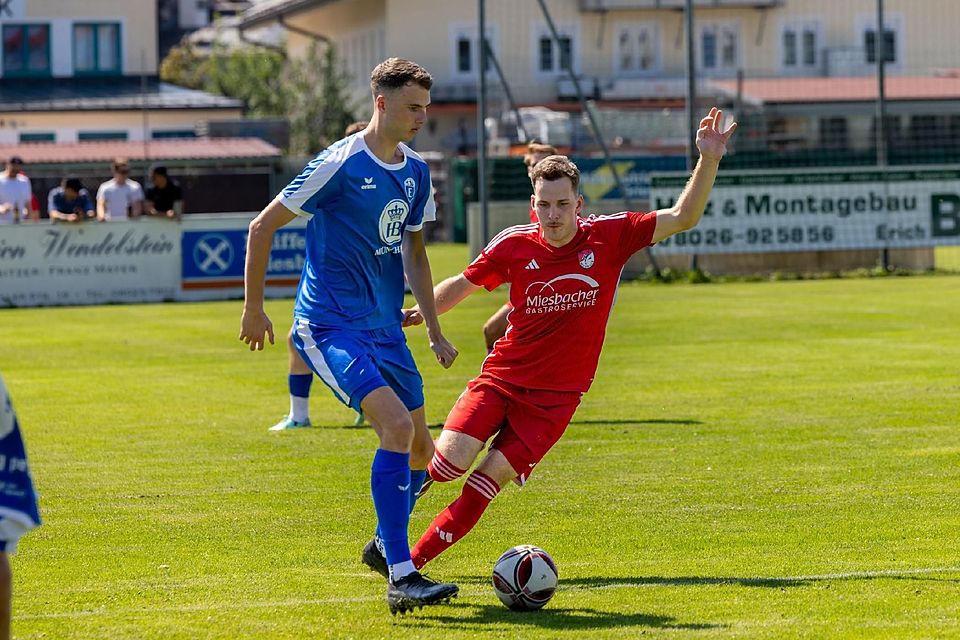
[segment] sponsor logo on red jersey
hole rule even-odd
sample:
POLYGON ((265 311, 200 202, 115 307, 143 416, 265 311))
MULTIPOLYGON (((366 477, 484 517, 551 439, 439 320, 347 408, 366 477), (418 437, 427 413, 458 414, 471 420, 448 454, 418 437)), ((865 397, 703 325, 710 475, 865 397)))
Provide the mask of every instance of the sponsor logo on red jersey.
POLYGON ((546 282, 536 282, 529 284, 524 294, 526 303, 525 314, 538 314, 567 311, 595 305, 600 291, 598 282, 589 276, 574 273, 558 276, 546 282))

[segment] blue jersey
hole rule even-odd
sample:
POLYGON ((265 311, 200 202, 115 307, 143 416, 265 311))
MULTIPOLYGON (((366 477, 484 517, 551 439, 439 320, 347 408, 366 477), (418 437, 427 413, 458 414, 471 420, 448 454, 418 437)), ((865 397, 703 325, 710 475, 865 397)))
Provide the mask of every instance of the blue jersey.
POLYGON ((308 218, 306 237, 306 262, 302 273, 295 306, 295 315, 319 326, 376 329, 400 323, 404 292, 404 279, 400 249, 403 232, 421 230, 424 222, 435 220, 435 206, 428 166, 420 156, 403 144, 398 146, 405 158, 397 164, 386 164, 372 154, 360 132, 337 142, 319 154, 281 193, 281 202, 294 213, 308 218))
POLYGON ((23 534, 39 525, 41 521, 37 505, 37 500, 16 415, 2 379, 0 377, 0 551, 11 553, 15 551, 17 541, 23 534))

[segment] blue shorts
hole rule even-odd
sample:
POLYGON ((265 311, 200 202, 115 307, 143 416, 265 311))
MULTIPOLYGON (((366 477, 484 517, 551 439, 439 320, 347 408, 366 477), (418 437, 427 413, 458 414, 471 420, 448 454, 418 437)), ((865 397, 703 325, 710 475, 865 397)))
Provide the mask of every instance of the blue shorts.
POLYGON ((368 330, 338 329, 317 326, 302 318, 295 318, 293 328, 294 343, 303 359, 341 402, 360 412, 360 403, 369 393, 380 387, 389 385, 410 412, 424 405, 423 382, 406 342, 406 337, 399 323, 394 327, 368 330))

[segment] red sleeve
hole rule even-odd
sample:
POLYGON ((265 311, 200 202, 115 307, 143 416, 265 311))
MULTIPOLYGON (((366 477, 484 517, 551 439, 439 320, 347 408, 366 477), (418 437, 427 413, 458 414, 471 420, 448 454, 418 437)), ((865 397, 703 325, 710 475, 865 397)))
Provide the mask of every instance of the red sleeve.
POLYGON ((622 224, 618 230, 618 240, 621 254, 625 260, 635 253, 651 244, 656 227, 656 212, 643 213, 637 212, 624 212, 626 218, 622 220, 622 224))
POLYGON ((501 260, 504 254, 502 248, 503 242, 486 247, 477 258, 464 270, 463 274, 466 279, 475 285, 482 286, 491 291, 509 280, 509 270, 505 261, 501 260))

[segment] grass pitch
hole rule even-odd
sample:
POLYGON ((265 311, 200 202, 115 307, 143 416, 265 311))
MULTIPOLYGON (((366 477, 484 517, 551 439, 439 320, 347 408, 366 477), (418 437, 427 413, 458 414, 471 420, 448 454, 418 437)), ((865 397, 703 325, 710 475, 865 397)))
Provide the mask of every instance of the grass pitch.
MULTIPOLYGON (((470 536, 428 567, 433 576, 461 584, 460 600, 396 619, 387 614, 382 581, 359 563, 359 551, 373 529, 367 474, 376 440, 369 428, 353 428, 352 415, 315 382, 311 415, 319 428, 279 434, 266 431, 287 410, 284 334, 292 308, 289 300, 268 303, 279 343, 264 353, 250 354, 237 339, 240 302, 1 311, 0 364, 23 424, 45 524, 22 540, 15 566, 15 636, 25 638, 622 638, 943 637, 960 635, 960 276, 697 285, 625 284, 618 296, 596 382, 565 436, 522 491, 508 486, 470 536), (515 613, 501 607, 487 581, 493 563, 504 549, 522 542, 543 546, 558 562, 562 588, 543 612, 515 613)), ((409 335, 426 381, 428 421, 437 426, 482 359, 481 323, 505 297, 479 293, 443 318, 446 333, 462 351, 459 361, 447 372, 432 362, 420 327, 409 335)), ((412 538, 459 492, 460 483, 432 488, 413 515, 412 538)), ((436 276, 453 274, 467 263, 463 246, 431 247, 436 276)))

